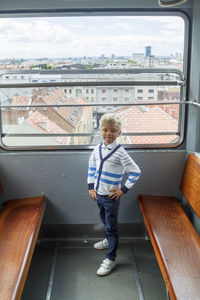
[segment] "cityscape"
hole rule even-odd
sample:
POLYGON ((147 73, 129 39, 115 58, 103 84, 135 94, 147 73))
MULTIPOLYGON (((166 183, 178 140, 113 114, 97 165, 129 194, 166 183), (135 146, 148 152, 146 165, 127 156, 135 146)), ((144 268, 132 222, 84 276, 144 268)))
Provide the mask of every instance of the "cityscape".
POLYGON ((181 53, 168 56, 160 56, 152 55, 152 46, 146 46, 143 53, 133 53, 131 57, 112 55, 108 57, 103 54, 99 57, 75 57, 59 59, 55 58, 25 59, 0 59, 0 84, 35 83, 53 83, 54 86, 25 88, 0 88, 1 105, 16 106, 11 108, 6 107, 2 109, 3 142, 8 146, 68 145, 94 145, 100 141, 99 130, 99 119, 105 112, 113 112, 119 116, 122 122, 122 133, 120 139, 121 144, 141 145, 146 144, 162 144, 177 143, 178 137, 179 104, 143 105, 147 102, 180 101, 180 86, 153 85, 129 86, 124 85, 112 86, 94 85, 90 86, 90 82, 125 81, 151 81, 180 80, 177 73, 170 72, 171 69, 183 70, 183 59, 181 53), (140 70, 154 69, 162 69, 167 71, 146 73, 140 70), (67 82, 66 86, 56 86, 56 82, 67 82), (76 82, 80 84, 69 86, 69 82, 76 82), (127 70, 139 70, 141 72, 132 73, 127 70), (88 82, 88 85, 81 86, 82 82, 88 82), (100 70, 102 72, 94 72, 100 70))
POLYGON ((98 57, 89 57, 85 56, 81 57, 54 58, 42 57, 44 58, 31 58, 27 59, 11 58, 0 59, 0 70, 4 71, 7 70, 56 70, 85 69, 108 68, 162 68, 160 67, 169 68, 174 68, 178 69, 182 71, 183 67, 183 57, 181 52, 177 52, 168 56, 157 56, 152 53, 152 46, 146 46, 144 52, 140 52, 134 53, 130 56, 118 56, 114 54, 107 56, 103 54, 98 57))

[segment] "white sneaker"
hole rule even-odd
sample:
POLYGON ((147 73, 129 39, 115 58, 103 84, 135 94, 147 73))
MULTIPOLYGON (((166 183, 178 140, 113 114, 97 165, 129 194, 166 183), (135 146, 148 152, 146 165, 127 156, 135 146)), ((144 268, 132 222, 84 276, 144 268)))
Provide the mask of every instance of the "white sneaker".
POLYGON ((108 241, 109 240, 105 239, 99 242, 95 243, 93 247, 98 250, 107 249, 108 247, 108 241))
POLYGON ((116 265, 115 261, 110 260, 110 259, 107 258, 103 260, 103 263, 102 263, 97 271, 97 275, 101 276, 105 276, 105 275, 109 274, 116 265))

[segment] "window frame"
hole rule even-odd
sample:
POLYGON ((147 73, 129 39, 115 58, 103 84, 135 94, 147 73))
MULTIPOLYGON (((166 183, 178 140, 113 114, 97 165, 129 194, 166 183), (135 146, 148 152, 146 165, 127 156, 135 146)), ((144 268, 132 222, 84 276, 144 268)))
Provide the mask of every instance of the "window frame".
MULTIPOLYGON (((174 16, 181 17, 185 23, 184 44, 183 67, 183 81, 186 83, 182 85, 182 90, 180 98, 180 102, 180 106, 179 121, 180 135, 178 143, 172 144, 132 144, 128 144, 122 145, 126 148, 134 149, 137 148, 143 149, 148 148, 154 149, 163 148, 175 148, 181 145, 184 140, 185 116, 185 107, 184 102, 186 98, 187 92, 187 80, 186 80, 189 67, 188 66, 189 38, 190 28, 190 24, 188 16, 182 11, 168 11, 160 10, 162 11, 151 10, 147 11, 142 9, 137 11, 128 9, 110 10, 104 9, 100 11, 91 9, 91 13, 92 12, 91 16, 174 16)), ((68 145, 38 146, 8 146, 3 143, 2 138, 2 132, 1 130, 0 147, 5 150, 59 150, 63 149, 67 150, 78 149, 93 149, 95 145, 68 145)), ((67 17, 74 16, 74 17, 83 16, 81 17, 87 16, 87 12, 76 10, 71 11, 62 9, 60 12, 37 12, 15 13, 3 14, 6 18, 13 17, 28 17, 55 17, 63 17, 63 16, 67 17)), ((2 125, 2 118, 0 113, 0 122, 2 125)), ((94 90, 91 88, 91 94, 94 94, 94 90)), ((124 103, 125 106, 129 104, 124 103)), ((88 83, 88 88, 90 86, 88 83)))

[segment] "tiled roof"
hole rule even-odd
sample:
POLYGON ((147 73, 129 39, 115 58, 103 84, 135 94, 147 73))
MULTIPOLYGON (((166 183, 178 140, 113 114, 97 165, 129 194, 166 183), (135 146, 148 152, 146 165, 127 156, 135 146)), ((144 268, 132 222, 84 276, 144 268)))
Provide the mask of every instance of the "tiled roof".
MULTIPOLYGON (((89 107, 87 106, 81 108, 82 111, 81 120, 83 123, 87 124, 87 121, 90 119, 92 108, 90 105, 89 107)), ((86 104, 88 103, 85 99, 81 98, 76 99, 76 102, 82 104, 86 104)))
MULTIPOLYGON (((173 118, 170 114, 166 112, 159 107, 148 107, 143 106, 137 107, 133 106, 117 113, 119 116, 122 123, 122 132, 143 133, 148 132, 146 133, 160 132, 158 133, 167 132, 174 132, 178 131, 178 124, 177 120, 173 118)), ((129 142, 135 144, 167 143, 172 142, 172 140, 176 139, 176 135, 157 135, 153 136, 130 136, 128 139, 129 142)))
MULTIPOLYGON (((44 103, 49 105, 54 104, 77 104, 77 101, 73 99, 67 98, 66 97, 64 90, 59 88, 52 91, 50 91, 48 95, 38 97, 36 101, 36 103, 44 103)), ((51 107, 52 111, 53 110, 59 115, 75 129, 79 121, 81 116, 81 112, 82 108, 78 109, 79 108, 71 106, 73 107, 68 106, 70 107, 51 107)))
MULTIPOLYGON (((27 123, 32 125, 33 127, 38 129, 40 132, 47 133, 67 133, 67 132, 57 125, 56 124, 56 123, 51 121, 46 117, 42 114, 37 111, 36 111, 31 114, 26 120, 27 123)), ((60 144, 64 144, 68 145, 70 140, 70 137, 63 136, 60 137, 55 137, 56 140, 60 142, 60 144)))
POLYGON ((29 96, 13 96, 12 101, 12 105, 29 105, 31 100, 31 97, 29 96))

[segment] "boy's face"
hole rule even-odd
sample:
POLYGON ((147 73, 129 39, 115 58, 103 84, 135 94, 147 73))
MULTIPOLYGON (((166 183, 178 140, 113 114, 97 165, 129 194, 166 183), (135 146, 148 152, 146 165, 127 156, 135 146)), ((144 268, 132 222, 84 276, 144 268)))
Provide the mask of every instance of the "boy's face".
POLYGON ((100 131, 100 133, 103 139, 105 145, 108 145, 114 142, 119 135, 120 135, 121 131, 120 131, 115 127, 110 127, 106 125, 102 125, 100 131))

